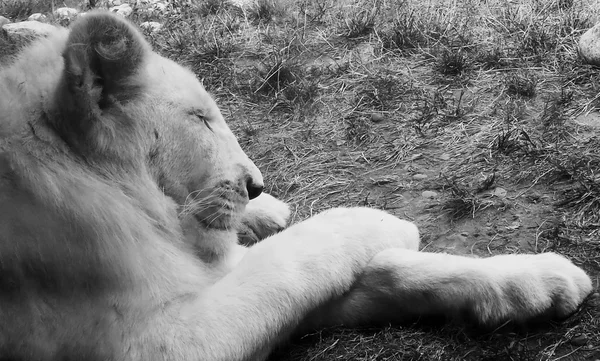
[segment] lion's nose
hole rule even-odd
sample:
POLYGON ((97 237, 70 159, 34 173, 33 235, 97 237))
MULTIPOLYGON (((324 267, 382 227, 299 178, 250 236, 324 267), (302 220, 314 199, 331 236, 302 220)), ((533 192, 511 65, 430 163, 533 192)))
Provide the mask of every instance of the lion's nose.
POLYGON ((252 179, 248 179, 246 186, 248 194, 249 199, 251 200, 259 196, 262 192, 264 187, 262 183, 255 183, 252 179))

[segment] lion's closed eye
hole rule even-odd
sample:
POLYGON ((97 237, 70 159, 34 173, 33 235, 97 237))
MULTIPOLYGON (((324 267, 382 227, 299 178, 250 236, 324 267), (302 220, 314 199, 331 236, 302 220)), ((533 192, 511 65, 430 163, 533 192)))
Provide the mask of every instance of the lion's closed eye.
POLYGON ((202 110, 197 109, 190 111, 190 115, 194 117, 197 121, 203 122, 206 127, 210 130, 213 131, 213 130, 210 123, 210 119, 205 114, 202 110))

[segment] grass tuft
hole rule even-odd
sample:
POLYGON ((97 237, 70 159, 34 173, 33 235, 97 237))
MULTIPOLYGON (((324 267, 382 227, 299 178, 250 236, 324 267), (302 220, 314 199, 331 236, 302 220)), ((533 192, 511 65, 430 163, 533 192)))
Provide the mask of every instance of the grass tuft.
POLYGON ((461 75, 469 69, 470 67, 469 59, 465 52, 459 49, 448 49, 444 48, 439 54, 436 58, 436 69, 440 74, 450 76, 457 76, 461 75))
POLYGON ((506 95, 507 94, 510 96, 518 96, 526 98, 533 98, 536 94, 536 89, 538 80, 536 76, 532 73, 525 70, 513 73, 509 73, 504 79, 506 95))
POLYGON ((556 3, 556 8, 560 10, 568 10, 572 8, 574 4, 574 0, 557 0, 556 3))
POLYGON ((35 13, 44 13, 51 12, 52 8, 52 2, 44 0, 2 0, 0 3, 0 15, 17 21, 24 20, 32 14, 35 13))
POLYGON ((404 12, 400 12, 399 18, 394 20, 390 29, 386 30, 381 33, 383 48, 389 50, 404 50, 417 49, 428 44, 427 30, 420 21, 421 20, 414 10, 404 12))
POLYGON ((543 125, 547 129, 553 134, 556 130, 560 131, 567 120, 567 106, 572 102, 573 96, 573 92, 569 89, 563 87, 559 93, 550 95, 546 101, 540 117, 543 125))
POLYGON ((351 39, 362 37, 368 35, 373 32, 375 25, 375 18, 378 12, 367 9, 362 9, 354 13, 351 17, 346 19, 345 22, 346 28, 344 32, 344 36, 351 39))
POLYGON ((442 204, 441 209, 448 214, 451 221, 456 222, 466 218, 475 218, 477 212, 486 209, 494 204, 492 201, 483 199, 476 194, 480 192, 484 191, 490 188, 494 182, 495 176, 487 177, 477 186, 475 190, 470 190, 453 179, 446 178, 445 190, 450 191, 450 196, 442 204))
POLYGON ((335 0, 301 0, 297 2, 298 6, 298 18, 305 22, 313 24, 324 24, 330 12, 333 8, 335 4, 335 0))
POLYGON ((230 10, 230 4, 228 1, 218 0, 204 0, 198 5, 198 12, 200 15, 205 17, 211 15, 216 15, 224 11, 230 10))
POLYGON ((512 65, 511 61, 509 60, 505 50, 501 47, 495 46, 490 49, 482 49, 476 53, 474 58, 474 62, 480 66, 485 70, 502 69, 508 67, 512 65))
POLYGON ((260 24, 264 25, 269 24, 273 22, 279 18, 285 16, 285 10, 283 6, 276 0, 256 0, 248 9, 248 18, 255 24, 260 24))
POLYGON ((293 66, 284 60, 278 59, 275 63, 268 65, 266 70, 260 74, 260 84, 257 90, 266 93, 278 93, 286 89, 289 85, 295 83, 299 77, 295 73, 293 66))

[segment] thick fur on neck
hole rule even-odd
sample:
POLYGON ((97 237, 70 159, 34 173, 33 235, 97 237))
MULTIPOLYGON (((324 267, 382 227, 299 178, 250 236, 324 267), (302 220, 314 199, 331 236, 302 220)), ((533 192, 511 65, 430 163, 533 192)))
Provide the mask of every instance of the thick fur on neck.
POLYGON ((181 222, 186 242, 194 248, 194 253, 206 264, 218 267, 224 262, 226 262, 226 258, 238 244, 238 237, 237 232, 233 229, 222 229, 208 228, 204 226, 192 217, 185 217, 181 222))

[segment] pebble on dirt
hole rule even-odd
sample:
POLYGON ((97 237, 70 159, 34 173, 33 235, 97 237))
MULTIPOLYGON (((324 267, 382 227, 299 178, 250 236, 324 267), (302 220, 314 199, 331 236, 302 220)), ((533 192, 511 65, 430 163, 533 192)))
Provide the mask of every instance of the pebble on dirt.
POLYGON ((133 10, 133 8, 128 4, 125 3, 120 5, 111 7, 108 11, 114 12, 125 17, 127 17, 132 14, 133 10))
POLYGON ((141 22, 140 27, 143 29, 151 32, 155 32, 159 31, 162 27, 162 24, 159 23, 154 21, 147 21, 142 23, 141 22))
POLYGON ((589 64, 593 65, 600 66, 600 23, 587 30, 581 37, 579 41, 578 48, 579 54, 583 61, 589 64))
POLYGON ((588 339, 585 335, 581 334, 574 336, 570 341, 571 344, 575 346, 584 346, 588 343, 588 339))
POLYGON ((371 116, 371 121, 376 123, 381 122, 385 120, 385 116, 383 114, 377 113, 372 113, 371 116))
POLYGON ((430 199, 434 199, 437 198, 438 194, 437 192, 431 191, 423 191, 422 193, 422 197, 430 199))
POLYGON ((0 16, 0 27, 6 24, 8 24, 12 22, 7 18, 3 16, 0 16))
POLYGON ((54 11, 54 15, 59 18, 64 19, 68 19, 76 17, 78 15, 78 11, 76 9, 67 7, 60 7, 62 8, 58 8, 54 11))
POLYGON ((46 22, 47 20, 47 16, 41 13, 34 13, 30 15, 27 20, 30 21, 46 22))

